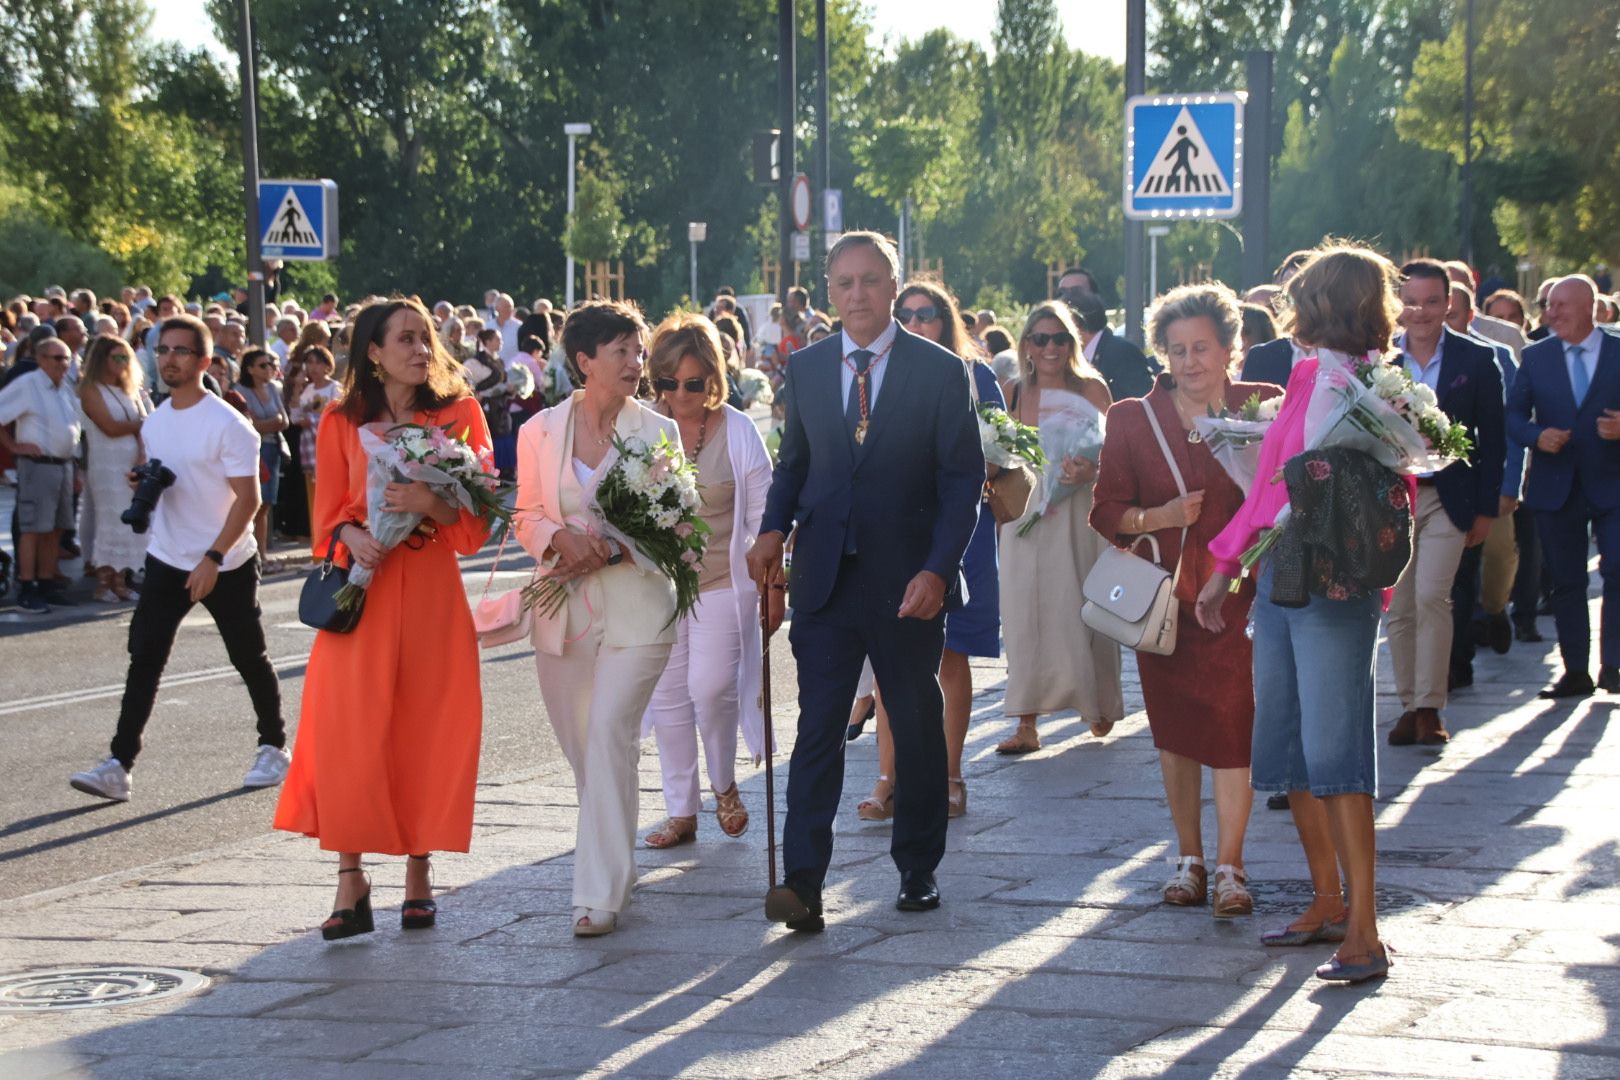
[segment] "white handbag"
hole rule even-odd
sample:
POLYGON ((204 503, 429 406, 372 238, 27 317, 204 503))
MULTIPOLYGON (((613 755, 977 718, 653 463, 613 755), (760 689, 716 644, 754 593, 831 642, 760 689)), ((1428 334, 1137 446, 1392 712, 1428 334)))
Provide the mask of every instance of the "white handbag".
POLYGON ((522 587, 507 591, 492 599, 488 594, 503 553, 511 527, 503 537, 479 600, 471 613, 480 648, 492 648, 530 637, 532 625, 532 613, 524 603, 522 587))
MULTIPOLYGON (((1179 612, 1176 592, 1181 566, 1179 557, 1174 574, 1159 565, 1160 551, 1157 539, 1149 533, 1140 534, 1126 550, 1109 545, 1099 557, 1084 581, 1081 617, 1084 625, 1124 646, 1146 653, 1165 655, 1175 652, 1179 612), (1152 562, 1134 553, 1135 549, 1145 540, 1151 546, 1152 562)), ((1141 403, 1182 496, 1187 493, 1183 478, 1151 406, 1145 399, 1141 403)), ((1187 530, 1182 527, 1182 545, 1185 549, 1187 530)))

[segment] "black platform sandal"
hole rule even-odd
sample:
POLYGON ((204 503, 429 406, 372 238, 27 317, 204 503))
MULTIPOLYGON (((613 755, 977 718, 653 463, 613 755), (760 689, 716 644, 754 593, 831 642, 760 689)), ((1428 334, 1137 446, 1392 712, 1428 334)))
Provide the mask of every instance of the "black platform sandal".
MULTIPOLYGON (((357 900, 352 908, 334 910, 331 916, 321 927, 321 934, 325 940, 330 941, 343 939, 374 931, 374 921, 370 898, 369 880, 367 892, 357 900)), ((338 870, 339 875, 349 873, 365 873, 361 867, 338 870)))
MULTIPOLYGON (((436 901, 430 897, 425 899, 405 899, 401 911, 401 928, 407 930, 433 928, 436 923, 436 901)), ((410 855, 409 860, 427 862, 431 859, 431 855, 418 856, 410 855)))

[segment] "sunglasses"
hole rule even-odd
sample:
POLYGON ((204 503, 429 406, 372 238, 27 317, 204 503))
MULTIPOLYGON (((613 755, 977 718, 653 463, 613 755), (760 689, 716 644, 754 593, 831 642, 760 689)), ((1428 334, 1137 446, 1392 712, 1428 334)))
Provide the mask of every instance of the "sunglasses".
POLYGON ((1049 343, 1064 346, 1072 344, 1074 340, 1073 336, 1065 330, 1054 333, 1031 333, 1027 340, 1037 348, 1045 348, 1049 343))
POLYGON ((708 384, 706 378, 700 377, 688 379, 683 381, 670 377, 664 377, 653 380, 653 386, 660 392, 674 392, 678 389, 683 389, 689 393, 703 393, 707 388, 708 384))
POLYGON ((160 345, 151 350, 155 356, 161 358, 173 354, 180 357, 189 356, 198 356, 203 355, 197 350, 189 347, 160 345))
POLYGON ((941 311, 940 307, 930 305, 916 308, 898 308, 895 313, 896 318, 902 325, 908 325, 914 321, 921 323, 934 321, 940 318, 941 311))

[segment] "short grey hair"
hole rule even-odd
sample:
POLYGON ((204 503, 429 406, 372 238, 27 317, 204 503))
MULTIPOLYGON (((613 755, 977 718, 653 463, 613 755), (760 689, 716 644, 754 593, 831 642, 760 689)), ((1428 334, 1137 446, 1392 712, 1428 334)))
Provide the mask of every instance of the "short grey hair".
POLYGON ((830 277, 832 266, 843 253, 855 247, 864 246, 875 249, 888 263, 891 277, 897 284, 900 279, 900 264, 899 255, 894 243, 882 234, 872 231, 853 231, 844 233, 827 253, 824 270, 825 275, 830 277))
POLYGON ((1162 357, 1168 355, 1168 329, 1175 323, 1189 318, 1204 317, 1210 318, 1221 346, 1229 350, 1238 339, 1242 328, 1242 313, 1238 297, 1228 286, 1217 282, 1179 286, 1159 298, 1148 316, 1151 341, 1155 351, 1162 357))

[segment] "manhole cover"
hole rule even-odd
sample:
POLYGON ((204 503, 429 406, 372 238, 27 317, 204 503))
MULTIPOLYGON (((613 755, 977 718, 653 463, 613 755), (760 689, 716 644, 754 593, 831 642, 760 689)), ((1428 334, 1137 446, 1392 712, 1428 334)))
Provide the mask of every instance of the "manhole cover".
POLYGON ((209 985, 210 978, 194 972, 167 968, 110 966, 106 967, 59 969, 0 979, 0 1012, 29 1012, 47 1009, 74 1009, 106 1007, 192 993, 209 985))
MULTIPOLYGON (((1247 886, 1254 899, 1254 912, 1264 914, 1296 913, 1309 906, 1315 893, 1312 884, 1309 880, 1252 881, 1247 886)), ((1379 885, 1375 890, 1378 913, 1402 911, 1428 906, 1435 902, 1417 893, 1394 887, 1379 885)))

